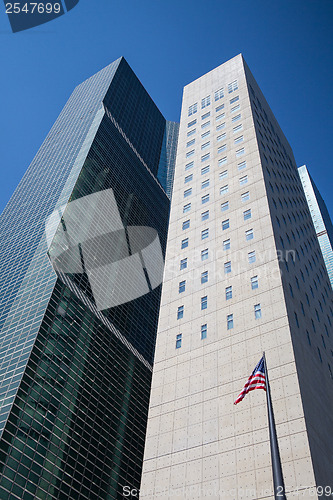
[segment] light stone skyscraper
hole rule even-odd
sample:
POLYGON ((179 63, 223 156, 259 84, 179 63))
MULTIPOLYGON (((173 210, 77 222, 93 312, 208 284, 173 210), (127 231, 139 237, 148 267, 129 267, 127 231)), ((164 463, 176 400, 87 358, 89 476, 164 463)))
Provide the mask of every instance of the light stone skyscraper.
POLYGON ((182 108, 161 304, 140 498, 185 499, 273 499, 273 488, 265 393, 261 391, 253 391, 236 407, 233 403, 265 350, 267 361, 287 498, 319 498, 322 486, 327 493, 332 492, 332 453, 333 445, 332 368, 332 291, 291 148, 242 56, 238 55, 185 87, 182 108))

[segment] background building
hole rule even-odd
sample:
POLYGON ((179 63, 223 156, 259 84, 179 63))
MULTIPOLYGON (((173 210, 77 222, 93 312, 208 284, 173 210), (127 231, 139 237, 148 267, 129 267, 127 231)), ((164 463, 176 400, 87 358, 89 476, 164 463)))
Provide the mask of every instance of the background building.
POLYGON ((316 485, 332 487, 332 347, 332 290, 291 149, 264 97, 242 57, 238 55, 185 87, 183 98, 162 295, 140 498, 179 498, 204 499, 273 498, 273 490, 265 394, 256 390, 237 406, 232 404, 265 350, 267 360, 287 497, 314 498, 316 485))
POLYGON ((325 263, 332 287, 333 289, 333 229, 332 222, 325 203, 308 171, 306 165, 302 165, 298 170, 304 191, 316 232, 325 263))
POLYGON ((1 253, 0 366, 0 442, 1 458, 0 499, 71 498, 89 499, 120 498, 124 484, 138 488, 140 479, 161 287, 145 256, 143 230, 157 235, 164 253, 170 202, 165 192, 172 177, 172 160, 177 138, 177 125, 168 124, 126 62, 122 57, 76 88, 44 142, 3 213, 0 222, 1 253), (104 297, 112 303, 116 302, 114 295, 129 287, 136 278, 141 281, 134 301, 118 300, 118 307, 98 307, 93 287, 105 287, 104 297), (104 276, 96 271, 93 283, 91 267, 87 267, 86 248, 81 242, 89 237, 89 259, 105 258, 104 271, 112 254, 114 287, 104 280, 104 276), (73 253, 66 242, 83 236, 73 253), (56 275, 53 265, 59 256, 59 248, 63 259, 56 275), (123 266, 124 259, 128 263, 137 258, 137 266, 123 266), (137 226, 142 227, 141 236, 133 230, 137 226))

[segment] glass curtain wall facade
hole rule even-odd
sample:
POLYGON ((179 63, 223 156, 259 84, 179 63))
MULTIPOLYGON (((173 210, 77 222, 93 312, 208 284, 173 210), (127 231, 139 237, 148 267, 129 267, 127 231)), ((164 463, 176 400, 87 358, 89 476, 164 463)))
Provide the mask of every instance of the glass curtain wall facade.
POLYGON ((325 203, 308 171, 306 164, 298 168, 298 171, 312 218, 317 236, 323 256, 332 287, 333 289, 333 227, 331 219, 325 203))
POLYGON ((157 277, 150 270, 144 247, 145 243, 153 250, 152 236, 146 243, 133 227, 146 228, 159 240, 162 257, 165 249, 169 210, 169 200, 158 178, 161 154, 166 157, 165 168, 172 170, 172 161, 163 140, 166 132, 166 121, 124 59, 120 58, 76 88, 5 209, 0 219, 1 255, 1 293, 0 438, 0 498, 5 499, 84 499, 121 498, 124 486, 138 487, 140 480, 161 287, 157 277), (56 270, 51 264, 53 255, 61 245, 65 255, 70 249, 62 238, 70 238, 71 208, 87 199, 109 195, 116 208, 114 215, 123 229, 111 233, 106 241, 93 225, 98 215, 100 225, 108 225, 109 202, 99 205, 81 213, 77 228, 85 227, 92 238, 90 256, 81 242, 70 257, 72 263, 56 270), (114 300, 134 279, 133 268, 143 284, 132 300, 114 300), (93 274, 87 263, 103 252, 101 263, 102 272, 93 274), (111 285, 102 275, 112 255, 115 259, 111 285), (122 264, 124 254, 129 262, 137 253, 140 270, 122 264), (95 292, 97 288, 104 301, 103 308, 98 303, 95 292), (61 219, 52 218, 56 212, 61 219))

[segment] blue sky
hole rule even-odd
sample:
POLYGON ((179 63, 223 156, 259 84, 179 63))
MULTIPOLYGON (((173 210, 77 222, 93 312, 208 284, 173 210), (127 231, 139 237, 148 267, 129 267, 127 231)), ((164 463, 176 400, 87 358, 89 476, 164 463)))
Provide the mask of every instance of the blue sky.
POLYGON ((0 180, 0 212, 4 207, 75 86, 123 54, 166 118, 177 121, 179 117, 183 86, 237 54, 242 52, 293 149, 297 165, 307 164, 333 216, 331 140, 332 136, 333 18, 333 2, 329 0, 241 0, 237 1, 157 0, 80 0, 79 4, 67 14, 39 27, 13 34, 2 2, 0 6, 0 51, 1 55, 0 104, 0 145, 1 157, 0 180))

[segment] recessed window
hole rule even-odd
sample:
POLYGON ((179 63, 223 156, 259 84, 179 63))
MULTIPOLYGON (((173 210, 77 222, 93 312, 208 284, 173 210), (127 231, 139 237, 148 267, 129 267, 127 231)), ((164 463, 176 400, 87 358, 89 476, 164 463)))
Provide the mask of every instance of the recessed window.
POLYGON ((183 222, 182 225, 182 229, 185 230, 189 228, 190 226, 190 220, 187 220, 183 222))
POLYGON ((227 177, 228 175, 228 170, 225 170, 219 174, 219 179, 221 180, 227 177))
POLYGON ((223 243, 223 250, 229 250, 230 248, 231 242, 230 244, 230 239, 226 239, 228 240, 224 240, 223 243))
POLYGON ((204 204, 208 202, 209 202, 209 194, 205 194, 207 195, 202 196, 201 201, 202 204, 204 204))
POLYGON ((245 154, 245 148, 242 148, 236 151, 236 156, 237 158, 245 154))
POLYGON ((187 183, 193 180, 193 174, 189 174, 191 175, 186 176, 184 180, 184 183, 187 183))
POLYGON ((203 261, 208 259, 208 249, 205 249, 201 251, 201 260, 203 261))
POLYGON ((226 274, 231 273, 231 261, 227 261, 229 262, 224 263, 224 273, 226 274))
POLYGON ((194 165, 194 161, 192 161, 188 163, 185 165, 185 171, 187 171, 191 169, 194 165))
POLYGON ((210 100, 210 96, 207 96, 201 100, 201 107, 202 109, 210 105, 211 101, 210 100))
POLYGON ((207 161, 210 157, 210 153, 207 153, 201 157, 201 162, 207 161))
POLYGON ((208 228, 203 230, 202 229, 201 236, 201 240, 207 239, 209 236, 209 230, 208 228))
POLYGON ((222 113, 216 116, 216 121, 220 121, 221 120, 225 117, 225 113, 222 113))
POLYGON ((239 163, 238 164, 238 169, 239 171, 245 169, 247 165, 245 160, 239 163))
POLYGON ((221 88, 216 91, 215 90, 214 96, 214 100, 217 101, 224 97, 224 89, 223 87, 221 88))
POLYGON ((251 209, 247 209, 249 210, 245 210, 243 213, 244 220, 246 220, 251 219, 252 215, 251 213, 251 209))
POLYGON ((203 284, 207 282, 208 282, 208 271, 205 271, 201 273, 201 284, 203 284))
POLYGON ((262 315, 261 310, 261 306, 260 304, 256 304, 254 307, 255 319, 260 319, 262 315))
POLYGON ((218 148, 217 153, 219 154, 226 150, 227 148, 226 144, 223 145, 219 147, 218 148))
POLYGON ((188 151, 186 154, 186 158, 188 158, 194 155, 194 150, 190 150, 192 151, 188 151))
POLYGON ((225 122, 222 123, 216 126, 216 130, 219 131, 223 129, 224 127, 225 129, 225 122))
POLYGON ((186 280, 179 282, 179 293, 181 293, 185 292, 186 284, 186 280))
POLYGON ((189 137, 195 134, 196 130, 195 128, 193 129, 188 132, 187 133, 187 137, 189 137))
POLYGON ((184 198, 189 197, 192 193, 192 188, 190 188, 184 191, 184 198))
POLYGON ((204 180, 206 181, 202 181, 201 188, 204 189, 208 187, 209 187, 210 181, 209 179, 204 180))
POLYGON ((203 133, 202 135, 201 133, 201 138, 204 138, 209 136, 210 134, 210 130, 207 131, 203 133))
POLYGON ((233 323, 233 314, 229 314, 228 316, 227 314, 227 328, 228 330, 233 329, 234 324, 233 323))
POLYGON ((247 183, 248 181, 248 176, 246 175, 242 177, 239 180, 240 185, 243 185, 247 183))
POLYGON ((229 201, 227 201, 221 204, 221 211, 223 212, 229 209, 229 201))
POLYGON ((226 286, 225 293, 226 300, 230 300, 232 297, 232 286, 228 286, 227 288, 226 286))
POLYGON ((244 138, 243 136, 240 136, 234 139, 234 143, 237 144, 243 142, 244 138))
POLYGON ((210 121, 206 121, 208 122, 203 123, 201 126, 202 129, 204 129, 210 126, 210 121))
POLYGON ((206 119, 210 116, 210 112, 208 112, 206 113, 200 117, 202 118, 200 119, 205 120, 206 119))
POLYGON ((224 133, 222 134, 217 137, 217 141, 220 141, 226 138, 226 133, 224 133))
POLYGON ((189 244, 189 238, 186 238, 182 240, 181 243, 181 249, 187 248, 189 244))
POLYGON ((250 199, 250 195, 249 191, 244 193, 241 196, 242 203, 243 202, 248 201, 250 199))
POLYGON ((205 297, 201 297, 201 310, 203 310, 207 309, 208 302, 207 297, 208 296, 203 296, 205 297))
POLYGON ((228 92, 229 94, 238 89, 238 80, 235 80, 231 82, 228 85, 228 92))
POLYGON ((240 120, 241 118, 241 114, 239 114, 233 117, 232 118, 232 122, 236 122, 240 120))
POLYGON ((237 125, 237 126, 233 128, 233 133, 236 133, 242 130, 243 128, 243 126, 244 125, 241 124, 237 125))
POLYGON ((203 324, 205 325, 201 325, 201 338, 202 340, 207 338, 207 324, 203 324))
POLYGON ((190 211, 191 209, 191 203, 189 203, 183 206, 183 213, 186 213, 190 211))
POLYGON ((220 188, 220 195, 222 195, 228 193, 228 185, 226 185, 220 188))
POLYGON ((254 263, 256 260, 256 256, 255 251, 252 251, 248 253, 248 262, 250 263, 254 263))
POLYGON ((191 146, 195 143, 195 139, 191 139, 193 140, 188 141, 186 145, 186 147, 190 147, 191 146))
POLYGON ((220 111, 224 108, 224 104, 222 104, 220 105, 214 109, 216 110, 214 111, 219 112, 220 111))
POLYGON ((227 220, 222 221, 222 230, 225 230, 229 228, 230 226, 229 219, 225 219, 227 220))
POLYGON ((192 120, 192 121, 188 123, 187 127, 189 128, 196 124, 197 122, 197 120, 196 119, 192 120))
POLYGON ((247 240, 252 240, 254 237, 253 229, 250 229, 245 232, 246 240, 249 241, 247 240))
POLYGON ((218 160, 218 165, 219 167, 226 164, 227 162, 227 157, 224 157, 218 160))
POLYGON ((204 167, 201 169, 201 175, 205 175, 205 174, 209 173, 210 169, 210 166, 208 165, 204 167))
POLYGON ((176 337, 176 349, 181 348, 182 342, 182 334, 178 334, 176 337))
POLYGON ((253 290, 258 288, 258 276, 255 276, 251 277, 251 289, 253 290))
POLYGON ((178 307, 177 314, 177 319, 182 319, 184 315, 184 305, 182 305, 178 307))
POLYGON ((240 104, 237 104, 237 105, 231 108, 231 113, 233 113, 240 109, 240 104))
POLYGON ((187 258, 185 258, 181 260, 180 263, 180 270, 186 269, 187 267, 187 258))
POLYGON ((210 145, 210 141, 207 142, 201 145, 201 149, 203 150, 209 147, 210 145))
POLYGON ((202 213, 201 214, 201 221, 205 221, 205 220, 209 219, 209 210, 206 211, 202 213))
POLYGON ((239 96, 237 96, 233 98, 230 100, 230 105, 235 103, 235 102, 239 101, 239 96))
POLYGON ((188 112, 188 116, 190 116, 196 113, 197 111, 197 103, 195 103, 190 106, 189 107, 188 112))

